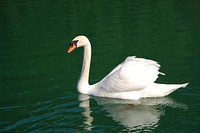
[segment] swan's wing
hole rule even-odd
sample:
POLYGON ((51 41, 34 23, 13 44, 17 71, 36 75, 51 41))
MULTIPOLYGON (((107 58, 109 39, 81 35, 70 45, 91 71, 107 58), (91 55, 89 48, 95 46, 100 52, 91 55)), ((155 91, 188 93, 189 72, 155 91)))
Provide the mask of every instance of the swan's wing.
MULTIPOLYGON (((109 76, 117 71, 121 68, 124 63, 123 61, 121 64, 120 64, 112 70, 109 74, 104 77, 105 78, 101 80, 103 80, 109 76)), ((132 57, 127 57, 125 61, 129 61, 127 60, 137 57, 135 56, 130 56, 132 57)))
POLYGON ((150 60, 141 58, 131 57, 127 57, 126 60, 119 65, 114 69, 103 79, 98 83, 98 85, 102 90, 100 91, 109 92, 119 92, 136 91, 141 90, 153 83, 157 79, 160 72, 158 71, 160 67, 160 66, 157 62, 150 60))

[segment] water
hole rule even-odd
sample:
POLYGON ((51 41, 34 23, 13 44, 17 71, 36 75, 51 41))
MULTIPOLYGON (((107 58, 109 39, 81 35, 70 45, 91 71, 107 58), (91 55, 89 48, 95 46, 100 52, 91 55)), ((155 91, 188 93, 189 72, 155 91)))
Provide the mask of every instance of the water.
POLYGON ((0 90, 0 132, 200 132, 200 116, 199 112, 200 102, 199 70, 200 64, 199 60, 200 56, 199 46, 200 40, 199 36, 200 34, 200 1, 140 1, 115 1, 111 2, 105 1, 51 1, 11 1, 2 0, 0 4, 0 90), (190 82, 189 86, 184 89, 181 89, 164 98, 158 98, 142 99, 138 101, 121 100, 104 98, 90 97, 86 95, 77 94, 76 86, 79 76, 82 63, 82 49, 78 49, 69 55, 65 54, 68 48, 68 44, 73 38, 79 34, 83 34, 89 37, 92 44, 93 52, 90 79, 91 84, 97 82, 110 72, 113 68, 124 60, 128 55, 134 55, 155 60, 161 64, 161 71, 167 75, 159 77, 158 82, 162 83, 181 83, 190 82))

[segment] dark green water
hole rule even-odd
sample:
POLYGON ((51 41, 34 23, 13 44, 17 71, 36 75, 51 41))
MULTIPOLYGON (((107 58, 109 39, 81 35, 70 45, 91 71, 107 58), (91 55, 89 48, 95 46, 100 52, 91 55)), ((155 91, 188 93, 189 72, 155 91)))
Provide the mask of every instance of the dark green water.
POLYGON ((77 1, 73 0, 61 1, 35 1, 21 0, 23 1, 2 0, 0 3, 0 132, 113 132, 193 132, 195 133, 200 132, 200 87, 199 83, 200 79, 200 1, 194 0, 189 1, 184 0, 180 1, 174 0, 149 1, 145 0, 105 1, 77 1), (138 101, 132 101, 102 98, 90 97, 78 94, 76 87, 79 76, 82 63, 82 49, 78 49, 70 55, 66 54, 68 47, 68 43, 76 36, 81 34, 86 35, 90 40, 92 44, 93 52, 90 79, 90 83, 98 82, 101 79, 128 56, 133 55, 158 61, 162 65, 161 69, 166 75, 159 78, 157 82, 164 83, 181 83, 190 82, 189 86, 184 89, 181 89, 164 98, 148 99, 142 99, 138 101))

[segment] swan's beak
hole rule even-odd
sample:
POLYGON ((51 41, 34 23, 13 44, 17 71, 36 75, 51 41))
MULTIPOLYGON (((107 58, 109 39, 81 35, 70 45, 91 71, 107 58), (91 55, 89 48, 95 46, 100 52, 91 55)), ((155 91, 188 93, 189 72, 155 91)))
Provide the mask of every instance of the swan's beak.
POLYGON ((71 45, 70 43, 70 46, 67 52, 67 53, 71 53, 76 47, 76 45, 72 43, 71 45))

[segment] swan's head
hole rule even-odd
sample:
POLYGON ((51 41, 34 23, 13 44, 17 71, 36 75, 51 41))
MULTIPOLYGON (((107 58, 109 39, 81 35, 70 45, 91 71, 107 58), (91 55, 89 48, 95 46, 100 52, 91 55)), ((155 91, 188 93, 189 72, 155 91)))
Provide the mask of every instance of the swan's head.
POLYGON ((70 53, 75 49, 79 47, 83 47, 89 44, 90 44, 90 43, 87 37, 85 36, 81 36, 83 35, 79 36, 78 36, 73 39, 70 43, 69 46, 70 44, 70 48, 68 49, 68 53, 70 53))

